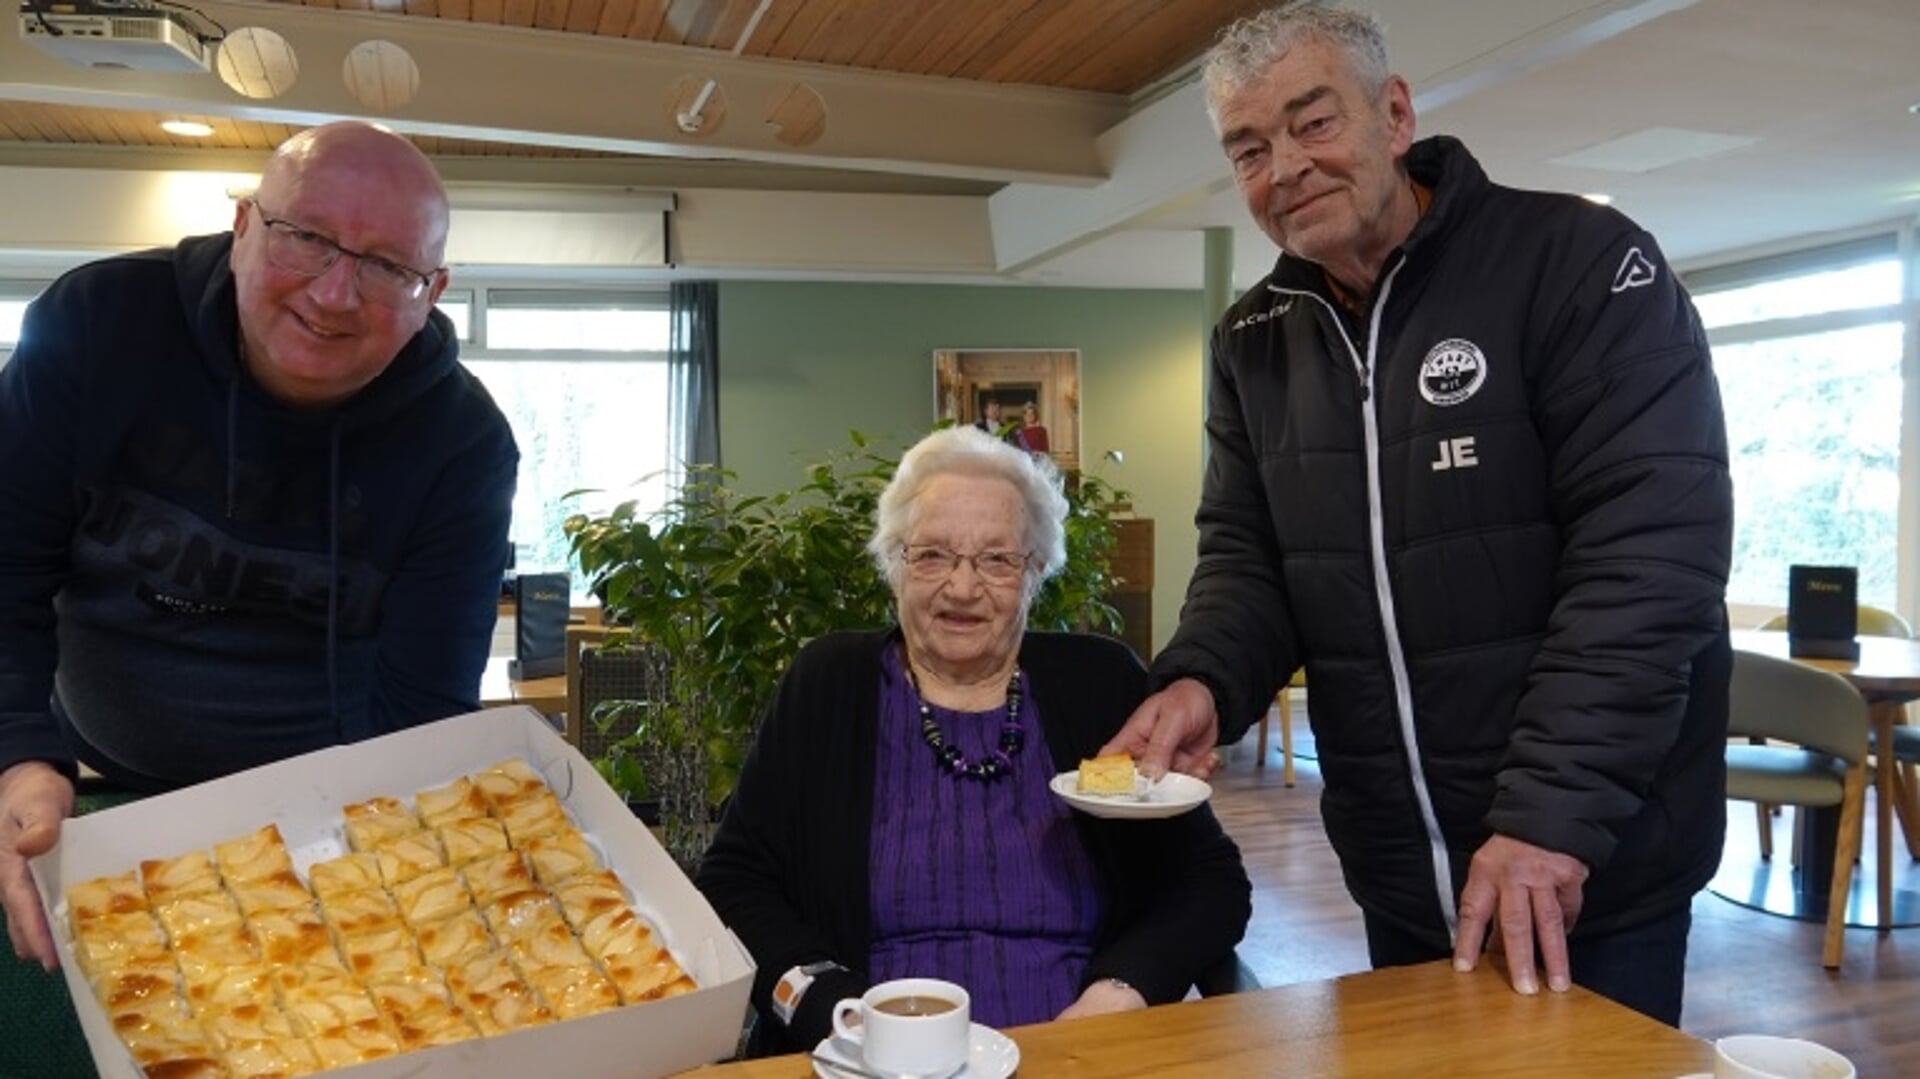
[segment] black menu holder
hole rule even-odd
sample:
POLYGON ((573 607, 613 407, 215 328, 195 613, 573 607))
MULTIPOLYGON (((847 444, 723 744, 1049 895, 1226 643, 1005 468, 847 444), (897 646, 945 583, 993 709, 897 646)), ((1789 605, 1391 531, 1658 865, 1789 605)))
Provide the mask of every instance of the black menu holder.
POLYGON ((1857 640, 1857 571, 1855 567, 1837 567, 1792 565, 1790 569, 1790 587, 1788 601, 1788 627, 1790 656, 1858 661, 1860 652, 1857 640))
POLYGON ((509 678, 516 681, 555 676, 564 673, 566 632, 570 613, 570 579, 566 573, 531 574, 523 573, 515 578, 515 655, 509 662, 509 678))

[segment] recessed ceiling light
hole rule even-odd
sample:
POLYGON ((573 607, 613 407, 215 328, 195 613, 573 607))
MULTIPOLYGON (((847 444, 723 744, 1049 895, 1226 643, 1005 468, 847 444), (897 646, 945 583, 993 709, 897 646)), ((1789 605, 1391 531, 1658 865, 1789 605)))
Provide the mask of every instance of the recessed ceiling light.
POLYGON ((1596 192, 1594 193, 1584 193, 1581 197, 1590 202, 1603 206, 1607 206, 1613 204, 1614 198, 1609 194, 1596 192))
POLYGON ((1908 110, 1911 114, 1920 115, 1920 101, 1917 101, 1909 106, 1908 105, 1908 110))
POLYGON ((161 129, 170 134, 183 137, 200 138, 211 136, 213 129, 210 125, 201 122, 181 120, 170 120, 160 123, 161 129))

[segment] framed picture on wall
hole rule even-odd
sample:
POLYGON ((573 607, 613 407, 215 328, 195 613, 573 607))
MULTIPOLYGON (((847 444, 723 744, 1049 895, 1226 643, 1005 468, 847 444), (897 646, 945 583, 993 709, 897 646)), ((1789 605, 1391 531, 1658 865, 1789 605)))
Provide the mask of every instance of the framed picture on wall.
POLYGON ((1080 357, 1077 349, 943 349, 934 351, 935 419, 979 426, 1028 451, 1049 456, 1063 471, 1080 467, 1080 357))

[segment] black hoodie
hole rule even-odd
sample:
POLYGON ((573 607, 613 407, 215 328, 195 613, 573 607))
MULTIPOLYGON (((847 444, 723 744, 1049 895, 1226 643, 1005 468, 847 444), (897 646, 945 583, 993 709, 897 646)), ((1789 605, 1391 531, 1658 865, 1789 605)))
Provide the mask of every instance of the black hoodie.
POLYGON ((0 374, 0 767, 34 758, 71 770, 75 755, 110 777, 140 789, 164 789, 472 709, 488 653, 519 453, 506 421, 477 380, 458 364, 456 335, 438 311, 380 376, 340 407, 298 411, 269 398, 238 364, 235 283, 229 267, 230 234, 93 263, 65 275, 29 308, 18 350, 0 374))

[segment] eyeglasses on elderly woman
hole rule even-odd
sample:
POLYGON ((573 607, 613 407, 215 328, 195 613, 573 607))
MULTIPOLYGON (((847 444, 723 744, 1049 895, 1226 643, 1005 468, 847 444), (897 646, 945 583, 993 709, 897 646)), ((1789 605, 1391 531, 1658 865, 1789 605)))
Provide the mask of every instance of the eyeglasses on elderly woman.
POLYGON ((984 550, 967 556, 936 545, 902 545, 902 556, 910 574, 917 579, 928 581, 943 580, 955 573, 963 562, 968 563, 979 577, 992 583, 1005 584, 1019 582, 1030 557, 1026 552, 1007 550, 984 550))

